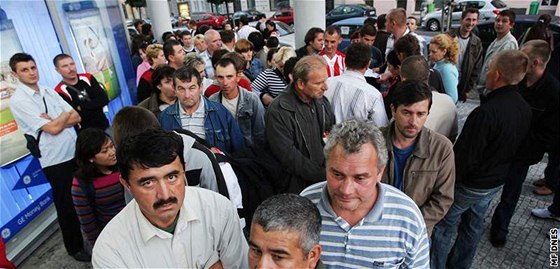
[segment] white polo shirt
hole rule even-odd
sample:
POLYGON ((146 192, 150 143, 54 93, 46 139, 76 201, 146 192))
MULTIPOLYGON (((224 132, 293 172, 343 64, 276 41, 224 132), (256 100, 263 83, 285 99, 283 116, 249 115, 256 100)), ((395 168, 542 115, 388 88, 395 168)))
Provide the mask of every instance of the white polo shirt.
MULTIPOLYGON (((53 119, 58 117, 63 112, 69 112, 74 109, 67 103, 53 90, 40 86, 38 93, 21 82, 18 82, 15 92, 10 100, 10 109, 18 125, 18 127, 23 133, 31 135, 37 138, 38 133, 44 125, 50 122, 48 119, 41 118, 40 115, 46 111, 43 96, 45 99, 49 116, 53 119)), ((58 134, 53 135, 43 132, 40 138, 39 148, 42 156, 39 160, 43 168, 66 162, 73 158, 75 153, 76 133, 73 127, 68 127, 58 134)))
POLYGON ((99 236, 93 249, 92 262, 94 268, 207 268, 220 260, 224 268, 248 268, 247 254, 248 250, 248 245, 243 235, 236 210, 230 201, 223 196, 212 191, 195 187, 186 187, 184 200, 173 235, 152 225, 141 212, 136 200, 131 201, 122 211, 109 222, 99 236))

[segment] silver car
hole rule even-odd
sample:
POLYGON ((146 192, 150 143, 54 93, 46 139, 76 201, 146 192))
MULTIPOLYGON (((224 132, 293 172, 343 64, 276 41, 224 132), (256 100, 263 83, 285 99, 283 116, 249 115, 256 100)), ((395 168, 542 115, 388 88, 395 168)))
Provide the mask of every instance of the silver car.
MULTIPOLYGON (((475 8, 479 9, 480 14, 479 21, 483 21, 496 16, 500 11, 508 9, 507 5, 501 0, 460 0, 455 2, 458 4, 453 8, 452 19, 452 28, 458 28, 460 25, 460 21, 461 15, 464 10, 468 8, 475 8)), ((441 10, 439 10, 426 14, 421 20, 421 27, 431 31, 438 31, 442 25, 441 18, 441 10)), ((448 7, 445 7, 445 14, 447 17, 448 7)))

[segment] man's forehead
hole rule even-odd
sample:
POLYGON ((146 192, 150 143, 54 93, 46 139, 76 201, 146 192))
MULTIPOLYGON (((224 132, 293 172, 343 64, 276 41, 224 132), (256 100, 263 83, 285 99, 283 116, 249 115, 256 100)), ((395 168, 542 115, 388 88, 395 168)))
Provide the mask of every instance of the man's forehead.
POLYGON ((24 62, 17 62, 16 65, 16 70, 17 70, 21 68, 25 68, 34 67, 36 65, 34 61, 32 60, 24 62))
POLYGON ((427 108, 429 104, 429 99, 425 99, 414 103, 408 104, 402 104, 398 106, 399 109, 410 111, 415 111, 422 112, 417 110, 423 110, 421 109, 424 105, 426 109, 427 112, 427 108))
POLYGON ((159 167, 148 167, 145 165, 138 162, 134 162, 129 166, 131 167, 129 175, 130 179, 137 179, 149 177, 160 177, 168 174, 174 171, 182 172, 184 170, 179 157, 177 156, 171 163, 163 165, 159 167))

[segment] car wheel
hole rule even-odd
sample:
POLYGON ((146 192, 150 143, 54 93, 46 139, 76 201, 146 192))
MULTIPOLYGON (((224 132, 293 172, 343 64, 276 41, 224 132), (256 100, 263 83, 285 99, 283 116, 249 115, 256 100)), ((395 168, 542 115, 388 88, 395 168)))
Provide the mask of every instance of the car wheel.
POLYGON ((432 19, 427 22, 427 28, 431 31, 438 31, 440 29, 440 25, 439 21, 435 20, 437 19, 432 19))

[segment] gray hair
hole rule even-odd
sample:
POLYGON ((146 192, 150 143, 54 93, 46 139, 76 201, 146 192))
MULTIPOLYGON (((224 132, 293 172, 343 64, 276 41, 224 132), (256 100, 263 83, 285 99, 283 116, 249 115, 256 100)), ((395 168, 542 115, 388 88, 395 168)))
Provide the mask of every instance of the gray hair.
POLYGON ((196 66, 203 64, 205 65, 205 61, 203 59, 198 53, 194 52, 191 52, 187 54, 184 59, 184 65, 190 67, 196 68, 196 66))
POLYGON ((338 144, 342 146, 346 153, 351 154, 356 153, 360 150, 361 146, 367 143, 371 143, 376 150, 378 159, 377 165, 379 169, 385 166, 388 160, 388 154, 387 149, 383 135, 380 130, 376 127, 372 121, 368 121, 353 119, 338 123, 334 128, 333 128, 328 137, 324 150, 325 158, 328 160, 330 154, 333 148, 338 144))
POLYGON ((312 70, 319 70, 324 69, 327 64, 325 60, 322 56, 316 55, 311 55, 304 57, 296 63, 292 72, 294 82, 297 82, 298 79, 302 79, 305 84, 309 80, 309 75, 312 70))
POLYGON ((252 223, 260 225, 265 232, 272 231, 286 231, 298 233, 300 237, 299 245, 304 251, 305 258, 313 247, 319 243, 321 226, 321 217, 319 211, 313 203, 308 199, 295 194, 286 193, 273 196, 264 201, 261 205, 258 206, 253 216, 252 223))

